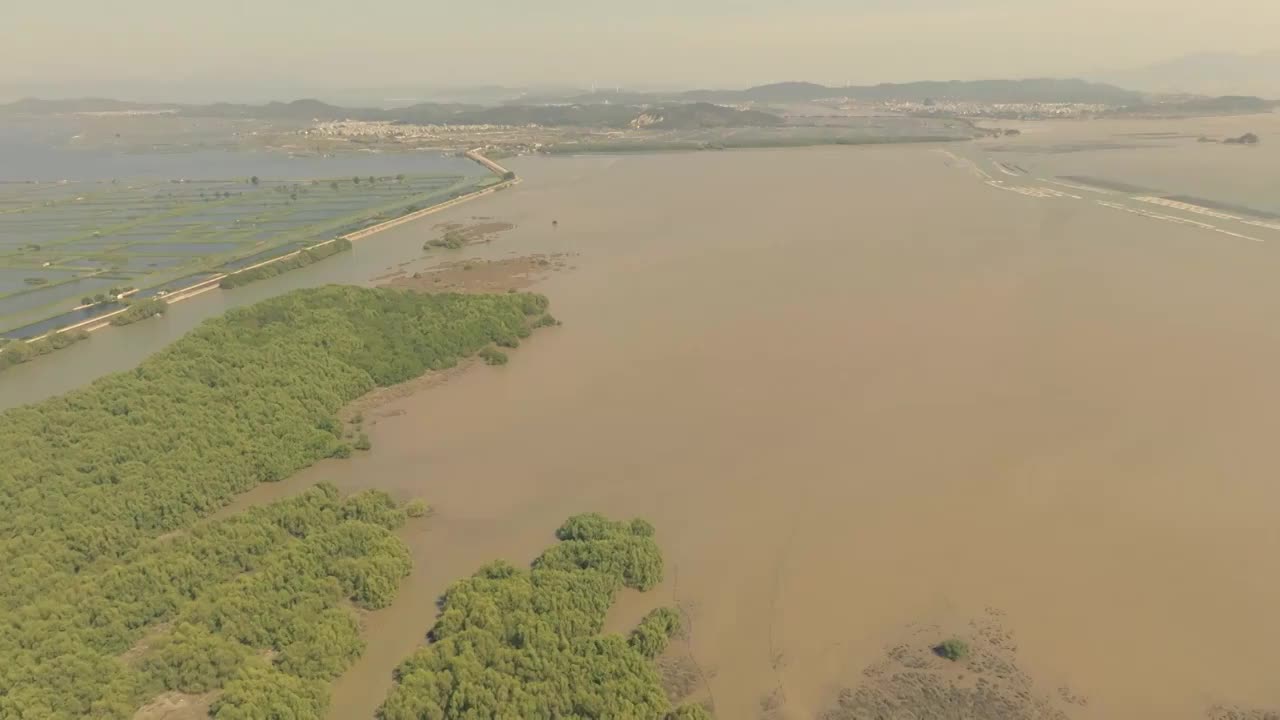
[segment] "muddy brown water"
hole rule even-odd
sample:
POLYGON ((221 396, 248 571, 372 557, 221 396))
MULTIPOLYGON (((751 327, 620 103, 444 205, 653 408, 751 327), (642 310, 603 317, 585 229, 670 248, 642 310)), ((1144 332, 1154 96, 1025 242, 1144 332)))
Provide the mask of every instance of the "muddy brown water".
POLYGON ((242 498, 239 505, 270 500, 324 479, 348 490, 375 487, 430 501, 436 514, 406 531, 416 565, 393 607, 367 616, 368 652, 335 684, 333 718, 368 718, 391 687, 391 670, 421 642, 446 584, 497 557, 525 563, 553 540, 551 532, 570 513, 589 510, 651 519, 668 560, 667 580, 652 593, 623 595, 610 626, 621 629, 654 604, 677 603, 693 621, 688 646, 721 718, 755 718, 769 696, 782 717, 814 717, 915 624, 957 627, 995 607, 1016 639, 1021 668, 1047 693, 1063 687, 1089 700, 1072 717, 1198 718, 1214 703, 1276 707, 1280 593, 1276 427, 1280 426, 1279 242, 1252 243, 1067 200, 1041 200, 993 190, 919 147, 753 152, 515 162, 527 182, 484 203, 483 214, 517 225, 482 253, 573 252, 576 268, 539 282, 564 326, 540 331, 501 368, 476 367, 365 416, 375 450, 347 461, 330 461, 242 498))

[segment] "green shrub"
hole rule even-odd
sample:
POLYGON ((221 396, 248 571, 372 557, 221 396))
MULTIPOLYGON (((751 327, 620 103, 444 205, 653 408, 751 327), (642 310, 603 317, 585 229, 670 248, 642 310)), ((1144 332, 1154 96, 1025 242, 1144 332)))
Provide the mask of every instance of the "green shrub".
POLYGON ((577 540, 582 541, 604 540, 617 535, 615 523, 599 513, 585 513, 571 517, 557 529, 555 535, 558 540, 565 541, 577 540))
POLYGON ((695 704, 688 704, 680 707, 671 713, 667 715, 666 720, 712 720, 713 716, 704 706, 695 704))
POLYGON ((433 239, 424 244, 424 250, 435 248, 459 249, 465 246, 468 241, 468 237, 466 233, 458 229, 454 229, 445 232, 443 236, 439 238, 433 239))
POLYGON ((956 638, 951 638, 944 641, 934 648, 934 652, 941 657, 953 661, 958 661, 963 659, 968 656, 970 649, 967 643, 963 640, 956 638))
POLYGON ((367 451, 371 449, 371 441, 366 433, 360 432, 353 444, 354 450, 367 451))
POLYGON ((341 502, 340 511, 343 519, 359 521, 393 529, 403 526, 406 518, 405 513, 389 495, 381 491, 367 490, 351 495, 341 502))
POLYGON ((548 307, 549 303, 546 297, 539 295, 527 293, 522 295, 522 309, 525 315, 529 316, 540 315, 544 313, 548 307))
POLYGON ((405 507, 405 513, 410 518, 417 518, 425 516, 429 511, 429 507, 425 501, 421 499, 413 499, 405 507))
POLYGON ((628 643, 638 652, 648 658, 655 658, 664 652, 670 639, 680 632, 681 620, 679 613, 671 608, 658 608, 648 614, 632 632, 628 643))

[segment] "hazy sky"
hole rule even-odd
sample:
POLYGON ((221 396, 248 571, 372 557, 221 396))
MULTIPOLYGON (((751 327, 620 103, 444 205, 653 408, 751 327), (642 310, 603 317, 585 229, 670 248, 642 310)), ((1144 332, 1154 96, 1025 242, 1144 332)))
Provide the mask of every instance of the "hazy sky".
POLYGON ((579 0, 5 0, 0 37, 8 62, 0 63, 0 85, 35 87, 175 87, 403 87, 486 83, 660 86, 736 86, 794 78, 830 83, 1077 74, 1097 69, 1131 67, 1200 51, 1258 52, 1279 47, 1280 3, 1263 0, 709 0, 646 0, 639 2, 579 0))

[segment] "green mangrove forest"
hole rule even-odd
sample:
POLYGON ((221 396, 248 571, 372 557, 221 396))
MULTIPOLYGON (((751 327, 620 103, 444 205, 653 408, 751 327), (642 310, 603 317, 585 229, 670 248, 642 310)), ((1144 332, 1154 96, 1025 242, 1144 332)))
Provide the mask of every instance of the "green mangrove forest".
POLYGON ((388 605, 409 568, 409 553, 393 532, 409 514, 425 514, 420 503, 404 509, 378 491, 341 498, 333 487, 318 486, 292 499, 216 521, 207 518, 241 491, 282 478, 323 458, 351 452, 336 414, 345 404, 378 386, 394 384, 449 365, 494 345, 512 346, 546 312, 546 299, 537 295, 424 295, 394 290, 333 286, 292 292, 212 319, 132 370, 107 376, 73 393, 0 413, 0 718, 17 720, 130 719, 138 708, 164 692, 215 693, 210 713, 219 720, 324 717, 329 682, 363 650, 353 609, 388 605))

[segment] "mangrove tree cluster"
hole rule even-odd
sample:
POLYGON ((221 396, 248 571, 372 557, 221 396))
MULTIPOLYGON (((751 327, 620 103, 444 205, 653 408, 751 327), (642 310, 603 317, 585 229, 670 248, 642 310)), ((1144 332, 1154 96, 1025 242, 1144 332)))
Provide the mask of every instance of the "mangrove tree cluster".
POLYGON ((51 333, 43 338, 30 342, 16 339, 8 340, 0 340, 0 371, 67 347, 88 338, 89 334, 81 329, 51 333))
POLYGON ((340 609, 344 598, 371 608, 387 603, 409 563, 403 548, 388 532, 405 514, 380 495, 339 500, 330 488, 312 492, 300 500, 219 523, 191 527, 240 492, 347 449, 335 412, 375 386, 405 381, 430 369, 445 368, 491 344, 522 337, 547 304, 537 295, 421 295, 399 291, 333 286, 290 293, 210 320, 131 371, 110 375, 64 396, 0 413, 0 718, 124 718, 155 689, 225 688, 215 712, 221 718, 313 717, 310 712, 274 713, 262 708, 322 705, 321 686, 360 650, 352 619, 340 609))
POLYGON ((647 720, 706 716, 700 709, 672 709, 652 661, 680 628, 679 615, 668 608, 652 612, 629 637, 601 634, 607 612, 620 588, 651 589, 662 578, 663 562, 650 525, 644 521, 616 522, 595 514, 571 517, 557 532, 561 542, 547 550, 528 571, 498 561, 450 587, 443 598, 441 615, 430 633, 431 642, 401 665, 396 674, 397 683, 379 712, 383 720, 441 720, 473 718, 628 718, 647 720))
POLYGON ((32 604, 11 613, 1 633, 0 718, 126 718, 151 697, 168 690, 197 694, 226 687, 214 708, 215 718, 282 717, 281 709, 312 706, 317 711, 292 717, 319 717, 328 700, 327 681, 345 669, 363 650, 356 619, 344 602, 374 609, 388 604, 411 565, 406 547, 391 531, 405 522, 405 513, 383 493, 371 492, 341 499, 333 486, 319 485, 300 496, 221 521, 202 524, 175 538, 148 540, 110 566, 77 575, 32 604))

